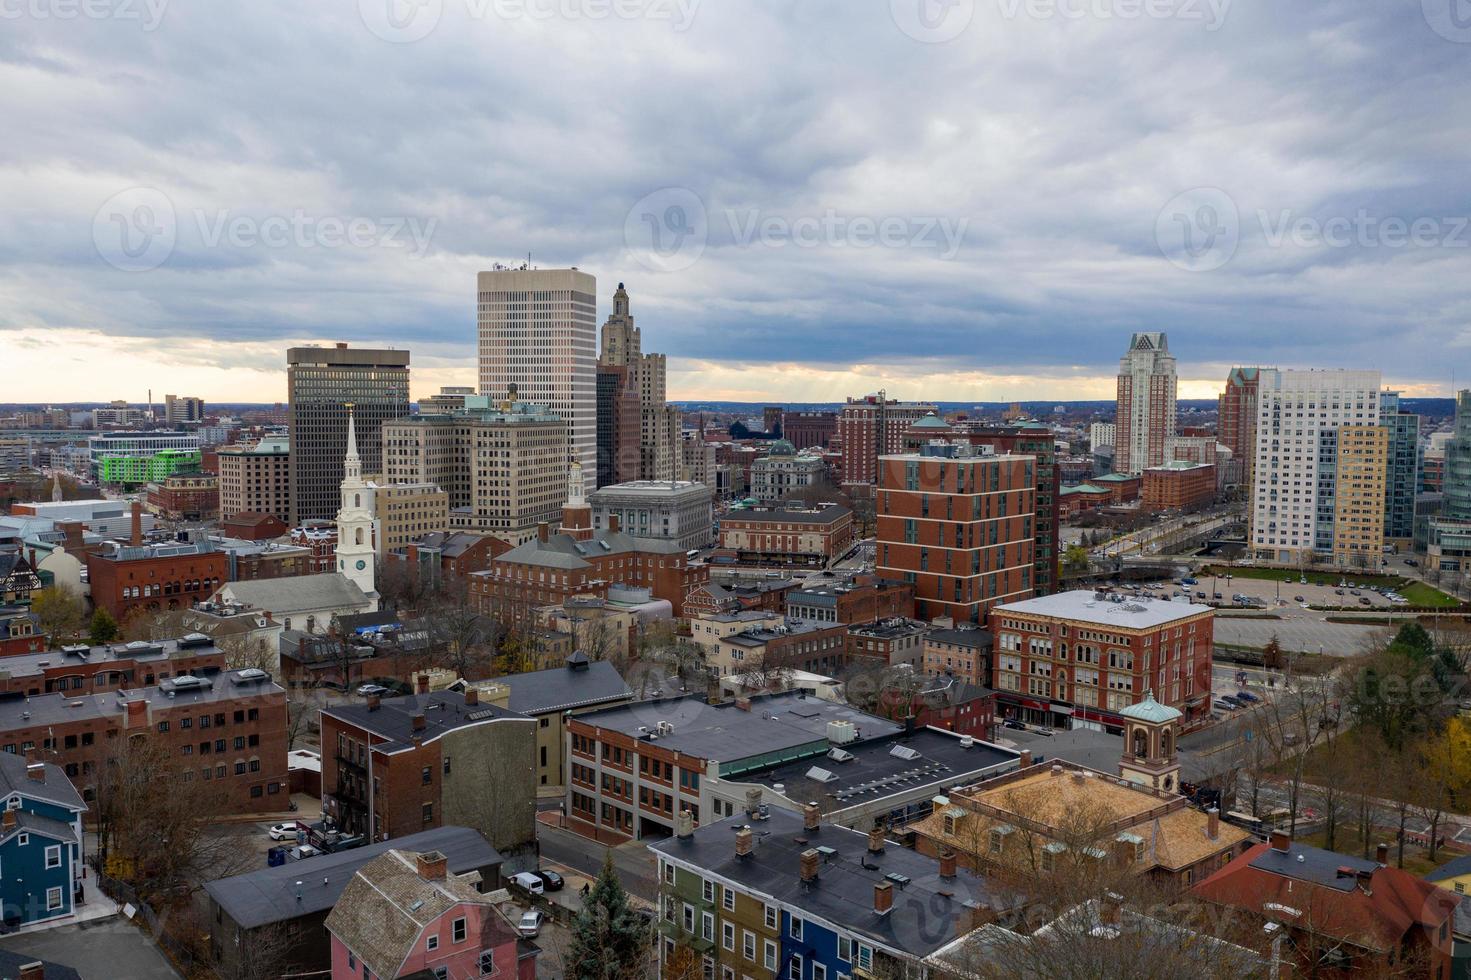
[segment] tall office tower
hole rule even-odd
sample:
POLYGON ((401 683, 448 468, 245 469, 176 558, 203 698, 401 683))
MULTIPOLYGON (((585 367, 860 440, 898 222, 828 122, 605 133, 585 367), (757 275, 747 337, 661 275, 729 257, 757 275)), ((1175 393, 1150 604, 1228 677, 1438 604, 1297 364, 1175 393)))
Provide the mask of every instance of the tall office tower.
MULTIPOLYGON (((639 405, 638 460, 637 480, 672 480, 677 477, 679 466, 679 416, 677 408, 667 404, 667 360, 664 354, 642 352, 641 333, 630 312, 628 292, 620 282, 614 296, 613 310, 602 328, 602 351, 599 361, 599 369, 627 369, 627 381, 637 396, 639 405)), ((618 432, 613 431, 613 452, 615 457, 624 455, 618 432)))
POLYGON ((1042 423, 1033 421, 999 427, 958 423, 949 439, 967 441, 974 446, 988 446, 998 454, 1030 456, 1035 459, 1034 534, 1033 557, 1035 570, 1032 584, 1036 595, 1046 595, 1058 591, 1060 506, 1060 469, 1058 465, 1055 434, 1042 423))
POLYGON ((597 369, 597 466, 596 483, 598 487, 638 480, 642 453, 640 448, 641 408, 638 392, 631 380, 631 368, 621 365, 605 365, 600 363, 597 369))
POLYGON ((914 423, 937 411, 936 406, 929 403, 909 403, 888 399, 884 391, 857 399, 849 398, 840 411, 837 424, 837 436, 842 446, 842 480, 844 484, 875 483, 878 473, 879 456, 900 452, 904 445, 904 435, 914 423))
POLYGON ((959 622, 982 623, 990 607, 1034 596, 1034 541, 1035 459, 1027 455, 995 455, 986 448, 954 443, 924 446, 918 453, 884 455, 878 460, 876 570, 881 578, 907 581, 915 586, 916 616, 924 621, 945 615, 959 622))
POLYGON ((1218 430, 1217 441, 1229 449, 1233 460, 1242 460, 1242 478, 1247 486, 1251 485, 1252 464, 1255 458, 1255 438, 1257 427, 1257 410, 1260 370, 1253 367, 1236 367, 1230 371, 1223 391, 1218 400, 1218 430))
MULTIPOLYGON (((1262 368, 1259 373, 1258 410, 1250 517, 1250 543, 1255 558, 1300 566, 1335 554, 1335 526, 1340 513, 1336 497, 1343 492, 1352 508, 1363 508, 1365 454, 1373 455, 1374 445, 1351 432, 1348 443, 1351 478, 1341 487, 1338 480, 1339 446, 1345 430, 1368 427, 1380 430, 1380 373, 1376 371, 1284 371, 1262 368)), ((1377 510, 1382 519, 1383 486, 1380 482, 1377 510)), ((1368 532, 1354 524, 1354 535, 1368 532)))
POLYGON ((526 269, 479 272, 477 279, 477 315, 480 394, 498 399, 514 389, 518 399, 547 407, 567 424, 567 460, 578 459, 588 492, 593 489, 596 476, 596 277, 576 269, 526 269))
POLYGON ((290 441, 291 524, 298 525, 307 520, 331 520, 338 509, 348 431, 349 403, 353 405, 360 463, 366 474, 382 473, 381 425, 384 421, 409 415, 409 351, 353 348, 341 342, 332 347, 296 347, 287 351, 290 441))
POLYGON ((166 424, 172 425, 189 422, 201 422, 204 418, 204 401, 200 398, 192 396, 178 396, 166 393, 163 420, 166 424))
POLYGON ((1177 381, 1175 357, 1168 352, 1167 335, 1162 332, 1133 333, 1128 352, 1121 358, 1117 384, 1115 448, 1115 472, 1137 476, 1147 467, 1158 466, 1165 462, 1164 443, 1166 438, 1175 434, 1177 381))
POLYGON ((1344 426, 1338 431, 1332 542, 1333 563, 1338 566, 1378 570, 1385 541, 1386 489, 1391 429, 1382 425, 1372 426, 1344 426))
MULTIPOLYGON (((1454 429, 1440 451, 1441 486, 1444 495, 1441 515, 1427 519, 1425 569, 1459 576, 1471 568, 1471 390, 1460 390, 1457 395, 1454 429)), ((1426 452, 1427 465, 1436 458, 1426 452)))
POLYGON ((1385 541, 1399 547, 1412 546, 1414 539, 1415 498, 1419 474, 1419 435, 1420 419, 1418 415, 1401 411, 1399 392, 1381 391, 1381 423, 1389 432, 1384 523, 1385 541))

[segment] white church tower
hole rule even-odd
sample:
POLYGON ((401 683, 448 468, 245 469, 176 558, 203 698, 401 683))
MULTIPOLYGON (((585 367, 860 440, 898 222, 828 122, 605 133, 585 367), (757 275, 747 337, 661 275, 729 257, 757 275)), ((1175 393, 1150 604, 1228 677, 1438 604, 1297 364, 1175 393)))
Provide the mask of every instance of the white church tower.
POLYGON ((373 596, 375 592, 375 486, 363 479, 361 461, 357 451, 352 403, 348 403, 349 418, 343 480, 340 486, 341 504, 336 519, 338 538, 336 549, 337 571, 358 585, 366 595, 373 596))

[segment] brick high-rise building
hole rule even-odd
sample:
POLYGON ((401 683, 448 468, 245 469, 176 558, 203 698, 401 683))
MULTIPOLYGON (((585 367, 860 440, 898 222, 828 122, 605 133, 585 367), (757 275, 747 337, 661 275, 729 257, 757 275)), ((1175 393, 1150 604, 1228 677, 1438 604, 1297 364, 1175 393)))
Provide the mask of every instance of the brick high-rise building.
POLYGON ((836 433, 838 422, 837 413, 830 411, 800 410, 783 412, 781 419, 782 437, 790 441, 797 450, 813 447, 826 448, 836 433))
POLYGON ((1022 421, 1012 425, 992 426, 964 424, 954 427, 951 439, 968 441, 972 446, 990 446, 996 453, 1035 457, 1036 494, 1034 499, 1035 519, 1034 572, 1033 585, 1036 594, 1041 595, 1056 591, 1060 556, 1059 542, 1061 485, 1055 434, 1043 423, 1032 421, 1022 421))
MULTIPOLYGON (((636 480, 672 480, 677 478, 680 465, 678 409, 667 404, 667 360, 664 354, 642 352, 641 333, 630 312, 628 293, 623 283, 619 283, 612 312, 602 327, 602 351, 599 361, 599 371, 622 368, 627 370, 626 383, 638 397, 639 423, 636 438, 638 469, 636 480)), ((615 401, 612 453, 614 460, 630 454, 625 443, 619 404, 615 401)))
POLYGON ((218 453, 220 511, 222 521, 244 512, 268 514, 285 523, 291 518, 290 449, 289 440, 283 437, 267 437, 252 446, 233 446, 221 448, 218 453))
POLYGON ((1249 487, 1255 454, 1260 376, 1260 369, 1253 367, 1234 367, 1229 374, 1224 389, 1218 400, 1218 430, 1217 441, 1230 450, 1233 460, 1243 461, 1243 478, 1249 487))
POLYGON ((1165 461, 1164 450, 1165 438, 1175 434, 1177 381, 1175 357, 1168 352, 1167 337, 1163 332, 1134 333, 1128 351, 1121 359, 1117 382, 1115 471, 1136 476, 1146 467, 1160 465, 1165 461))
POLYGON ((1338 429, 1332 541, 1333 560, 1335 565, 1377 570, 1384 544, 1385 490, 1389 459, 1390 429, 1384 426, 1348 426, 1338 429))
POLYGON ((337 513, 347 442, 349 403, 353 407, 359 451, 365 473, 382 473, 381 430, 383 422, 409 415, 409 351, 355 348, 339 343, 332 347, 305 347, 288 349, 288 390, 290 402, 291 506, 289 524, 298 525, 305 521, 330 519, 337 513))
POLYGON ((597 403, 596 277, 576 269, 525 269, 478 272, 477 281, 479 388, 481 395, 499 398, 514 390, 519 399, 545 406, 566 424, 566 450, 561 463, 575 458, 581 465, 588 492, 595 488, 597 403))
POLYGON ((877 534, 876 572, 882 577, 913 583, 917 618, 951 617, 955 622, 983 622, 990 607, 1034 595, 1036 460, 1030 456, 985 454, 968 445, 929 445, 918 453, 882 456, 876 490, 877 534))
POLYGON ((841 479, 844 484, 873 483, 877 480, 880 456, 902 451, 904 443, 904 434, 913 424, 936 411, 936 406, 926 403, 909 403, 888 399, 884 391, 857 399, 849 398, 839 413, 836 434, 841 441, 843 457, 841 479))

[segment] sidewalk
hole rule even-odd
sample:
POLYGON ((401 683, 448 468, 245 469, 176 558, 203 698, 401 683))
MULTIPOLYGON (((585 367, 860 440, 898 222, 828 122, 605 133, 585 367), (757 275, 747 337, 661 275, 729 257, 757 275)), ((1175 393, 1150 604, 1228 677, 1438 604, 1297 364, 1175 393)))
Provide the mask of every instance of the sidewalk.
POLYGON ((72 915, 30 923, 16 928, 3 934, 7 937, 41 932, 66 926, 74 926, 113 917, 119 913, 120 908, 116 902, 102 893, 93 880, 88 889, 89 898, 84 905, 79 906, 72 915))

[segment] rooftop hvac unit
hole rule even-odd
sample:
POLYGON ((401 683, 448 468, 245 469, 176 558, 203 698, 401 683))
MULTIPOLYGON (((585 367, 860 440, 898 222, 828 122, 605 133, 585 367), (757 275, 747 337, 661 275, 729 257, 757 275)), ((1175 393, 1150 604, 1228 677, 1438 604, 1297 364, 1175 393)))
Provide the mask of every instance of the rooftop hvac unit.
POLYGON ((846 750, 838 748, 833 748, 828 751, 827 756, 830 760, 837 762, 847 762, 852 761, 855 757, 852 753, 846 750))
POLYGON ((827 739, 833 745, 843 745, 848 744, 855 740, 857 732, 854 725, 848 721, 830 721, 827 726, 827 739))

